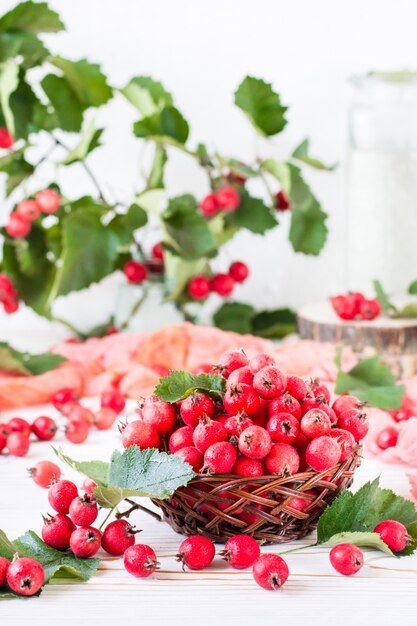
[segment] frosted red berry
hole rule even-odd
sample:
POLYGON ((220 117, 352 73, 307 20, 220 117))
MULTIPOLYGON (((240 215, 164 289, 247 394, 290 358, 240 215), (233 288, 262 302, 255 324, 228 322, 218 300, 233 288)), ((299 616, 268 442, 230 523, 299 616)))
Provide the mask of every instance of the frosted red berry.
POLYGON ((228 212, 233 212, 237 210, 240 204, 240 196, 238 192, 234 187, 230 186, 223 186, 216 191, 215 196, 217 204, 219 208, 228 212))
POLYGON ((254 425, 252 420, 244 414, 236 414, 238 415, 231 416, 224 420, 223 424, 230 437, 234 436, 239 437, 244 430, 250 426, 254 425))
POLYGON ((242 383, 252 385, 254 375, 253 375, 248 366, 243 366, 231 372, 227 379, 227 385, 228 387, 242 383))
POLYGON ((209 447, 215 443, 227 441, 228 437, 228 433, 222 424, 207 418, 200 421, 196 427, 193 434, 193 442, 198 451, 204 454, 209 447))
POLYGON ((238 456, 234 465, 231 473, 235 475, 246 477, 258 477, 264 474, 262 462, 257 459, 251 459, 244 456, 238 456))
POLYGON ((331 427, 331 423, 330 419, 326 413, 319 409, 312 409, 303 415, 300 423, 301 429, 304 435, 312 439, 320 436, 329 434, 331 427))
POLYGON ((59 550, 67 550, 70 545, 70 539, 72 534, 76 527, 71 519, 65 515, 58 513, 53 516, 49 515, 43 518, 44 523, 41 532, 43 541, 52 548, 59 550))
POLYGON ((54 463, 50 461, 39 461, 35 466, 29 469, 30 474, 36 484, 44 488, 49 488, 51 484, 55 481, 59 480, 61 475, 61 471, 59 467, 54 463))
POLYGON ((241 348, 237 350, 229 350, 223 353, 220 357, 218 366, 227 378, 232 372, 240 368, 247 366, 249 362, 247 357, 245 353, 241 348))
POLYGON ((307 393, 307 386, 304 380, 297 376, 293 375, 287 377, 287 392, 293 397, 297 400, 300 401, 304 399, 307 393))
POLYGON ((275 443, 272 447, 265 460, 265 466, 268 474, 280 476, 289 476, 297 473, 300 465, 300 457, 296 449, 291 445, 284 443, 275 443))
POLYGON ((338 419, 337 424, 338 427, 351 432, 354 438, 357 442, 363 439, 369 431, 369 421, 365 413, 360 409, 350 409, 342 413, 338 419))
POLYGON ((341 449, 340 463, 350 458, 356 446, 355 440, 352 434, 345 430, 337 428, 332 428, 329 433, 329 436, 337 441, 341 449))
POLYGON ((394 552, 399 552, 405 549, 410 544, 411 540, 406 527, 401 523, 395 520, 385 520, 376 525, 373 532, 378 533, 386 545, 394 552))
POLYGON ((233 278, 229 274, 219 273, 214 276, 211 282, 211 289, 221 297, 227 297, 231 295, 233 291, 235 286, 235 282, 233 278))
POLYGON ((6 585, 7 579, 7 572, 10 565, 10 561, 4 557, 0 556, 0 588, 6 585))
POLYGON ((306 462, 316 471, 320 472, 334 467, 339 463, 342 453, 341 448, 336 439, 326 436, 321 436, 312 440, 308 445, 306 449, 306 462))
POLYGON ((278 590, 284 585, 289 575, 289 570, 285 561, 279 555, 273 554, 262 554, 253 566, 253 576, 258 585, 267 590, 278 590))
POLYGON ((82 486, 82 490, 86 493, 93 495, 93 489, 97 487, 97 483, 95 482, 91 479, 87 477, 86 477, 83 482, 82 486))
POLYGON ((75 556, 82 558, 89 558, 94 556, 100 548, 101 542, 101 535, 100 531, 92 527, 84 527, 78 528, 72 533, 70 540, 70 547, 75 556))
POLYGON ((117 414, 121 413, 124 409, 126 404, 124 395, 119 392, 120 391, 109 389, 111 390, 104 391, 101 396, 101 407, 105 408, 109 408, 113 410, 117 414))
POLYGON ((253 386, 256 392, 263 398, 268 399, 272 399, 279 396, 285 392, 287 382, 286 377, 277 366, 266 366, 257 372, 254 377, 253 386))
POLYGON ((251 358, 249 362, 249 368, 251 372, 255 375, 258 371, 268 366, 275 366, 275 359, 271 355, 264 353, 260 353, 251 358))
POLYGON ((174 431, 170 437, 169 442, 169 449, 172 454, 176 452, 182 448, 193 445, 193 428, 190 426, 184 426, 174 431))
POLYGON ((127 549, 135 544, 135 536, 139 531, 126 520, 120 519, 112 522, 107 525, 103 533, 101 541, 102 548, 108 553, 114 556, 121 556, 127 549))
POLYGON ((269 420, 267 426, 267 430, 271 437, 271 440, 275 443, 282 443, 293 444, 298 438, 300 431, 300 424, 296 417, 289 413, 280 413, 272 416, 269 420))
POLYGON ((137 445, 141 449, 158 448, 160 441, 158 432, 155 427, 140 420, 136 420, 127 425, 122 432, 122 443, 125 448, 127 448, 133 445, 137 445))
POLYGON ((61 480, 51 485, 48 492, 48 500, 53 509, 59 513, 66 514, 69 512, 70 504, 78 495, 78 490, 76 486, 72 481, 66 480, 61 480))
POLYGON ((206 417, 212 418, 214 415, 214 401, 206 395, 202 393, 194 392, 181 402, 180 411, 181 417, 185 424, 193 428, 197 426, 201 418, 206 417))
POLYGON ((21 432, 12 432, 7 438, 7 443, 6 443, 9 454, 13 456, 21 457, 26 455, 28 451, 30 446, 30 442, 29 438, 21 432))
POLYGON ((138 544, 128 548, 124 554, 124 565, 127 572, 136 577, 143 578, 147 577, 154 573, 158 569, 159 565, 155 552, 150 546, 143 544, 138 544))
POLYGON ((301 407, 299 401, 292 396, 288 393, 284 393, 284 394, 271 400, 268 406, 268 413, 270 418, 274 415, 282 413, 289 413, 295 417, 296 419, 300 419, 302 414, 301 407))
POLYGON ((61 201, 59 193, 53 189, 44 189, 36 194, 35 199, 36 202, 39 206, 44 214, 55 214, 59 209, 61 201))
POLYGON ((240 261, 236 261, 231 264, 229 270, 229 274, 235 282, 239 283, 243 283, 247 279, 249 275, 249 271, 248 266, 244 263, 240 261))
POLYGON ((37 561, 33 559, 25 557, 14 559, 7 569, 7 583, 12 590, 18 594, 26 596, 31 596, 38 592, 44 583, 45 575, 42 565, 37 561))
POLYGON ((187 290, 189 295, 192 299, 199 300, 203 300, 207 298, 210 293, 211 289, 211 284, 209 279, 205 276, 201 275, 197 275, 190 280, 188 284, 187 290))
POLYGON ((329 554, 330 562, 336 571, 344 575, 352 575, 357 573, 362 567, 364 563, 364 557, 362 551, 357 546, 347 543, 339 544, 333 547, 329 554))
POLYGON ((46 441, 53 439, 56 434, 57 430, 57 425, 55 421, 51 418, 47 416, 40 416, 36 418, 32 424, 32 431, 39 440, 46 441))
POLYGON ((77 497, 70 503, 69 514, 71 519, 76 526, 80 526, 87 527, 92 525, 98 516, 98 509, 97 504, 93 496, 89 494, 84 494, 83 496, 77 497))
POLYGON ((240 435, 238 443, 239 450, 242 454, 251 459, 261 459, 267 456, 271 449, 272 445, 272 441, 268 432, 263 428, 257 425, 253 425, 244 430, 240 435))
POLYGON ((332 405, 332 408, 338 418, 345 411, 351 409, 360 409, 363 405, 356 396, 347 394, 341 396, 334 401, 332 405))
POLYGON ((246 569, 252 566, 260 556, 260 548, 256 540, 249 536, 243 534, 234 536, 227 540, 223 550, 219 553, 222 557, 229 565, 235 569, 246 569))
POLYGON ((166 434, 174 427, 176 419, 176 413, 174 408, 170 403, 160 400, 150 404, 145 404, 143 408, 142 415, 144 422, 154 427, 160 435, 166 434))
POLYGON ((228 387, 223 399, 224 408, 231 415, 244 414, 249 417, 253 415, 258 411, 260 404, 258 395, 252 386, 241 383, 243 384, 232 385, 228 387))
POLYGON ((208 473, 219 474, 230 474, 237 458, 237 452, 235 446, 228 442, 222 441, 211 445, 204 453, 204 460, 203 471, 208 473))
POLYGON ((190 465, 195 473, 199 473, 202 468, 204 463, 204 459, 203 455, 196 447, 192 446, 187 446, 178 450, 174 453, 181 458, 190 465))
POLYGON ((25 200, 19 203, 16 207, 16 214, 24 220, 30 222, 34 221, 39 218, 41 214, 41 210, 38 204, 34 200, 25 200))
POLYGON ((206 537, 202 536, 194 536, 186 538, 181 544, 177 556, 177 561, 181 562, 184 568, 186 566, 194 570, 200 570, 209 566, 213 560, 215 555, 215 547, 212 541, 206 537))

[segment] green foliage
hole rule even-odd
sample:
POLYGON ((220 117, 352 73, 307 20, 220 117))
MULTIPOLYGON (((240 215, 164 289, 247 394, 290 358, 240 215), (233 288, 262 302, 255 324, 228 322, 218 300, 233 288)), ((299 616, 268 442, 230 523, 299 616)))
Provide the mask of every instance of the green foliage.
POLYGON ((27 352, 21 352, 13 348, 7 342, 0 342, 0 370, 26 375, 39 375, 54 369, 67 360, 63 357, 50 353, 46 353, 34 355, 27 352))
POLYGON ((319 170, 332 171, 335 167, 335 165, 331 166, 327 166, 321 161, 311 156, 309 152, 309 140, 305 138, 295 149, 292 154, 292 157, 297 160, 309 165, 314 168, 319 170))
POLYGON ((269 136, 275 135, 283 130, 286 124, 285 114, 287 107, 282 106, 279 95, 273 91, 271 85, 262 80, 247 76, 240 84, 235 93, 235 104, 244 112, 255 127, 262 135, 269 136))
POLYGON ((277 219, 270 209, 261 199, 252 197, 246 192, 241 195, 241 203, 238 209, 230 217, 230 223, 241 228, 245 228, 256 234, 263 234, 277 225, 277 219))
POLYGON ((9 32, 20 31, 35 33, 49 33, 58 32, 64 29, 64 25, 60 19, 57 13, 49 8, 46 2, 35 3, 31 1, 19 3, 16 7, 4 15, 0 19, 0 31, 5 31, 9 32))
POLYGON ((395 520, 405 525, 412 540, 411 544, 395 556, 405 556, 413 553, 417 547, 417 512, 412 502, 397 495, 389 489, 383 489, 379 487, 379 478, 367 483, 354 494, 348 490, 343 493, 324 511, 319 520, 317 528, 317 544, 327 543, 334 545, 344 539, 358 545, 368 545, 384 551, 390 553, 388 548, 381 545, 373 530, 378 523, 388 519, 395 520), (348 537, 339 534, 349 533, 348 537))
POLYGON ((135 107, 144 117, 151 115, 165 106, 169 106, 173 105, 173 99, 171 95, 163 86, 160 82, 153 80, 151 77, 143 76, 132 78, 126 87, 120 91, 135 107))
POLYGON ((201 373, 203 374, 194 375, 185 371, 173 371, 167 376, 162 378, 156 387, 154 393, 162 399, 169 402, 176 402, 185 398, 196 391, 203 393, 215 399, 222 399, 226 388, 225 379, 219 375, 201 373))
POLYGON ((242 334, 251 334, 271 339, 279 339, 296 331, 296 317, 294 312, 289 309, 281 309, 262 311, 258 312, 250 305, 237 302, 226 302, 214 313, 213 318, 216 326, 224 330, 238 332, 242 334))
POLYGON ((367 402, 371 406, 387 410, 396 409, 400 408, 405 389, 404 385, 397 385, 394 376, 388 367, 376 356, 359 361, 349 372, 342 372, 339 364, 339 369, 336 381, 335 392, 339 394, 348 393, 356 396, 363 402, 367 402))
POLYGON ((161 110, 134 123, 134 132, 137 137, 159 140, 164 140, 165 138, 172 139, 180 144, 184 144, 188 138, 189 132, 189 126, 182 114, 174 106, 166 106, 161 110))
MULTIPOLYGON (((53 579, 66 578, 79 579, 86 582, 97 570, 100 562, 98 558, 81 559, 75 556, 70 552, 64 552, 56 550, 43 542, 37 534, 32 531, 28 531, 24 535, 13 541, 8 539, 4 531, 0 530, 0 556, 11 560, 16 552, 22 557, 26 557, 35 559, 43 566, 45 573, 45 585, 53 579)), ((6 588, 0 591, 0 597, 22 597, 6 588)))
POLYGON ((173 248, 179 252, 185 258, 195 259, 213 254, 217 250, 217 245, 208 223, 197 210, 197 202, 193 196, 187 194, 170 200, 167 208, 162 215, 162 222, 173 248))

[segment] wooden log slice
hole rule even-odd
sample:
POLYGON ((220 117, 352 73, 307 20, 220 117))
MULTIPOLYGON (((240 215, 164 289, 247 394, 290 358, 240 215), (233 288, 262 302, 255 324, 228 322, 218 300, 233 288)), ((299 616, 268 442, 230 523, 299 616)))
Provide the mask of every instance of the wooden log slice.
POLYGON ((377 354, 391 369, 397 378, 403 379, 412 377, 417 374, 417 319, 392 319, 383 315, 372 321, 346 321, 339 319, 328 302, 322 302, 303 306, 297 313, 298 330, 300 338, 349 346, 361 359, 377 354))

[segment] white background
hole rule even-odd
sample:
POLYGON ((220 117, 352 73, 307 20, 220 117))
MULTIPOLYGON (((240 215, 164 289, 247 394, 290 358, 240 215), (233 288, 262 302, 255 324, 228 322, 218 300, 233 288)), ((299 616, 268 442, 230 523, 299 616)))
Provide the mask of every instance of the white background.
MULTIPOLYGON (((343 288, 345 266, 344 233, 344 168, 347 140, 347 112, 352 93, 347 81, 350 75, 375 70, 417 68, 415 36, 417 5, 411 0, 355 0, 336 2, 329 0, 256 0, 198 2, 189 0, 118 0, 51 0, 50 5, 60 12, 68 32, 45 38, 53 51, 74 59, 85 57, 101 64, 113 85, 122 87, 133 75, 149 75, 162 81, 174 94, 177 105, 192 125, 191 144, 201 140, 225 153, 245 159, 252 157, 255 147, 265 153, 265 145, 256 145, 253 131, 240 111, 233 106, 233 91, 244 75, 250 74, 270 80, 285 104, 290 105, 288 128, 269 150, 274 156, 284 155, 306 136, 310 137, 314 152, 328 162, 340 162, 340 168, 333 174, 308 172, 308 178, 329 215, 330 236, 324 253, 317 259, 293 254, 287 242, 287 223, 264 238, 241 233, 218 262, 218 270, 225 270, 229 259, 245 258, 252 270, 251 280, 236 291, 236 298, 269 307, 299 304, 324 297, 343 288)), ((119 97, 100 113, 98 122, 106 126, 105 147, 91 157, 91 163, 109 193, 125 199, 138 187, 140 143, 129 133, 136 113, 119 97)), ((82 318, 85 326, 99 321, 113 308, 118 278, 103 288, 95 288, 86 308, 85 293, 72 296, 59 306, 60 312, 75 320, 82 318)), ((192 190, 199 195, 206 191, 206 180, 186 157, 176 155, 169 167, 167 179, 170 195, 192 190)), ((82 171, 74 165, 61 180, 68 195, 77 196, 90 189, 82 171)), ((42 323, 23 310, 18 315, 0 318, 0 333, 10 328, 41 327, 42 323)), ((2 12, 15 5, 12 0, 1 0, 2 12)))

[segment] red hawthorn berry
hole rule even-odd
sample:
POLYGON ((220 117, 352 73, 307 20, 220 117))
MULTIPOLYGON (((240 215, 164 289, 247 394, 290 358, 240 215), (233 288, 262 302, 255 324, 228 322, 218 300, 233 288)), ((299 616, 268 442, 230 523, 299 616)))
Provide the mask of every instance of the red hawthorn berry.
POLYGON ((226 297, 230 296, 233 291, 235 285, 235 281, 229 274, 219 273, 213 277, 211 284, 212 290, 222 297, 226 297))
POLYGON ((8 149, 12 146, 14 142, 14 138, 7 128, 1 126, 0 131, 0 148, 4 149, 8 149))
POLYGON ((381 305, 377 299, 371 299, 369 300, 365 300, 361 303, 359 313, 362 320, 370 321, 376 319, 380 315, 381 311, 381 305))
POLYGON ((153 258, 159 260, 159 261, 163 261, 164 257, 164 251, 161 242, 157 242, 152 248, 152 254, 153 258))
POLYGON ((223 186, 216 191, 215 196, 217 203, 218 207, 224 211, 233 212, 237 210, 240 204, 240 196, 238 192, 234 187, 230 186, 223 186))
POLYGON ((345 295, 339 295, 330 298, 331 304, 338 317, 344 320, 353 320, 355 317, 355 303, 352 299, 348 299, 345 295))
POLYGON ((58 210, 60 206, 61 201, 60 196, 56 190, 48 188, 40 191, 36 194, 35 199, 43 214, 55 214, 58 210))
POLYGON ((249 275, 249 271, 248 266, 244 263, 240 261, 235 261, 237 262, 232 263, 229 269, 229 274, 235 282, 241 283, 245 281, 249 275))
POLYGON ((283 190, 280 190, 276 195, 276 206, 277 210, 281 211, 285 211, 291 209, 292 204, 291 201, 287 195, 283 190))
POLYGON ((13 213, 9 215, 9 220, 5 227, 5 229, 8 235, 13 238, 18 238, 27 236, 31 230, 31 223, 22 218, 19 214, 13 213))
POLYGON ((202 300, 206 298, 209 294, 211 290, 210 280, 205 276, 201 275, 197 275, 190 280, 188 284, 188 293, 191 298, 198 300, 202 300))
POLYGON ((41 209, 39 205, 33 199, 29 199, 21 202, 16 206, 16 214, 24 220, 30 222, 34 221, 40 217, 41 213, 41 209))
POLYGON ((143 263, 134 260, 130 260, 125 263, 123 270, 128 282, 135 284, 140 284, 145 281, 148 275, 148 271, 146 267, 143 263))
POLYGON ((13 298, 8 298, 3 301, 3 307, 6 314, 11 314, 16 313, 19 307, 19 301, 13 298))
POLYGON ((219 206, 215 194, 208 194, 200 203, 200 210, 202 214, 206 217, 211 217, 219 212, 219 206))

